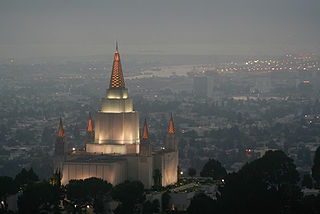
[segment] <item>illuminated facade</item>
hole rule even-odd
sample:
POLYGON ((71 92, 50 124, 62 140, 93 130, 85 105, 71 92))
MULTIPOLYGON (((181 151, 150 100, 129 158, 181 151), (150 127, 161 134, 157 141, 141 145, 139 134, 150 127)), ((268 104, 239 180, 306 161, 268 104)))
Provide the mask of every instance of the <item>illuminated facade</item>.
POLYGON ((54 169, 62 172, 62 184, 66 184, 72 179, 84 179, 90 177, 96 177, 104 179, 114 185, 118 184, 127 180, 139 180, 144 184, 145 188, 150 188, 153 184, 153 178, 154 170, 158 169, 161 173, 163 186, 177 182, 178 158, 178 142, 175 136, 172 114, 169 123, 169 130, 166 139, 165 148, 160 151, 152 151, 151 143, 149 138, 147 126, 145 120, 141 143, 139 135, 139 113, 133 109, 132 98, 128 97, 128 91, 125 87, 125 82, 124 80, 118 47, 116 47, 109 87, 106 92, 106 96, 102 99, 101 110, 96 112, 95 117, 95 131, 93 128, 91 115, 89 116, 88 131, 87 129, 85 151, 76 151, 68 152, 62 127, 62 120, 60 123, 54 160, 54 169))

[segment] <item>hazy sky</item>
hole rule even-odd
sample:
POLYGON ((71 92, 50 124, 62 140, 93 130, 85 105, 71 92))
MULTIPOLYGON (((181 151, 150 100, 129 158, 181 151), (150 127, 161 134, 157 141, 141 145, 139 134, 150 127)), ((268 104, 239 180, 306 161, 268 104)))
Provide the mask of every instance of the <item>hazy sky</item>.
POLYGON ((320 51, 320 0, 161 0, 19 0, 0 0, 0 57, 76 56, 80 55, 105 54, 113 52, 115 40, 119 40, 121 52, 130 53, 185 54, 279 54, 289 51, 320 51))

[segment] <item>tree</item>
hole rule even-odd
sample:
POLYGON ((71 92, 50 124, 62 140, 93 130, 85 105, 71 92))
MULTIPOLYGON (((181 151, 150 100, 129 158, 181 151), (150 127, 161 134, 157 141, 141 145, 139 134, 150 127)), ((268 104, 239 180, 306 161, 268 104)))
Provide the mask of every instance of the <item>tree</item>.
POLYGON ((153 213, 159 213, 160 211, 160 203, 158 199, 156 199, 152 201, 153 213))
POLYGON ((4 176, 0 176, 0 201, 2 201, 4 202, 0 204, 0 211, 6 211, 7 205, 6 200, 8 196, 16 193, 17 192, 17 188, 15 183, 13 179, 10 177, 4 176))
POLYGON ((27 186, 25 188, 22 195, 19 197, 18 202, 19 213, 47 213, 58 212, 59 210, 59 204, 61 197, 61 191, 60 187, 51 185, 47 182, 40 182, 42 183, 38 183, 30 184, 27 186))
POLYGON ((159 213, 159 209, 160 205, 159 200, 156 199, 151 202, 152 201, 146 201, 143 205, 142 214, 158 213, 159 213))
POLYGON ((320 185, 320 146, 319 146, 316 151, 315 153, 314 162, 312 169, 312 176, 316 183, 316 186, 319 187, 320 185))
POLYGON ((312 178, 310 174, 304 174, 303 179, 301 185, 304 187, 308 188, 312 188, 313 186, 313 182, 312 178))
POLYGON ((49 184, 54 185, 61 186, 61 175, 60 171, 57 171, 51 175, 48 180, 49 182, 49 184))
POLYGON ((298 188, 299 174, 291 158, 287 157, 285 153, 281 151, 267 151, 263 157, 246 164, 236 173, 229 174, 225 179, 224 187, 220 189, 221 194, 218 198, 224 213, 283 213, 290 207, 291 203, 300 199, 302 195, 299 186, 298 188))
POLYGON ((197 213, 206 214, 210 214, 214 212, 214 207, 216 203, 214 200, 205 194, 203 193, 198 193, 192 198, 189 206, 187 210, 187 213, 190 214, 199 214, 197 213))
POLYGON ((148 214, 153 213, 153 211, 152 202, 148 201, 147 201, 145 202, 144 202, 142 210, 142 214, 148 214))
POLYGON ((170 203, 171 197, 169 193, 170 192, 164 192, 161 197, 162 207, 162 211, 164 212, 168 212, 170 209, 170 203))
POLYGON ((75 211, 84 208, 88 205, 89 205, 93 206, 94 210, 99 213, 103 211, 104 207, 103 206, 103 197, 111 191, 112 187, 112 185, 106 181, 103 180, 99 178, 92 177, 87 179, 81 180, 70 180, 66 187, 67 198, 71 201, 72 207, 72 209, 75 208, 75 211))
POLYGON ((68 184, 66 186, 66 195, 68 200, 70 201, 71 205, 69 206, 72 211, 75 212, 80 212, 81 209, 90 203, 91 203, 90 199, 88 197, 88 190, 85 185, 83 180, 70 180, 68 184))
POLYGON ((126 181, 123 183, 119 184, 113 188, 111 195, 114 200, 117 200, 121 202, 120 205, 113 211, 117 214, 123 214, 140 213, 140 211, 137 206, 139 204, 143 203, 145 199, 144 191, 144 187, 142 183, 140 181, 136 181, 128 182, 130 181, 126 181))
POLYGON ((153 178, 154 182, 154 186, 157 187, 161 187, 162 185, 162 175, 159 169, 155 169, 154 172, 153 178))
POLYGON ((88 195, 93 202, 92 205, 94 209, 95 213, 99 213, 103 212, 104 208, 103 203, 103 198, 106 194, 110 193, 111 189, 112 189, 112 185, 106 181, 103 180, 99 178, 92 177, 92 178, 85 179, 84 182, 87 187, 88 191, 88 195))
POLYGON ((24 185, 27 185, 32 184, 38 181, 39 181, 39 179, 38 175, 34 173, 33 169, 31 168, 28 170, 27 170, 23 168, 20 173, 19 173, 15 176, 15 180, 16 184, 20 187, 24 185))
POLYGON ((227 174, 227 173, 224 167, 222 167, 221 163, 218 161, 213 159, 209 159, 209 160, 204 166, 201 172, 200 171, 200 176, 203 177, 211 177, 216 180, 218 180, 224 178, 227 174))
POLYGON ((196 169, 192 168, 188 168, 188 174, 190 177, 194 177, 196 174, 196 169))
POLYGON ((298 202, 293 204, 293 206, 291 210, 293 210, 295 211, 291 213, 302 214, 306 214, 304 213, 311 214, 319 214, 320 212, 320 196, 319 194, 316 196, 307 196, 303 198, 299 201, 298 202))

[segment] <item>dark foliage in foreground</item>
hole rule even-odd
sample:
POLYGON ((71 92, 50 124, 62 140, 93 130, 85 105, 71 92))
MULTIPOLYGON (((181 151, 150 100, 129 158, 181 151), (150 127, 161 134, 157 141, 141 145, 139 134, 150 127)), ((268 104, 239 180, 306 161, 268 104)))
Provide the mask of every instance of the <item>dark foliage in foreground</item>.
POLYGON ((66 192, 68 200, 70 200, 72 209, 74 208, 72 207, 78 208, 75 210, 78 210, 84 208, 88 205, 93 207, 95 212, 98 213, 103 212, 104 208, 103 203, 104 196, 110 192, 112 188, 112 185, 106 181, 103 180, 99 178, 92 177, 87 179, 81 180, 71 180, 66 186, 66 192))
MULTIPOLYGON (((285 152, 279 151, 268 151, 263 157, 245 165, 236 173, 229 174, 225 178, 225 183, 220 188, 220 194, 218 194, 218 199, 214 201, 208 197, 203 195, 195 195, 188 209, 187 213, 205 213, 238 214, 244 213, 253 214, 257 213, 266 214, 272 213, 277 214, 305 214, 303 213, 313 214, 320 213, 320 195, 314 196, 303 197, 298 183, 300 178, 292 159, 286 156, 285 152)), ((309 178, 307 178, 306 185, 310 185, 309 178)))
POLYGON ((200 173, 201 177, 211 177, 216 180, 218 180, 224 178, 227 174, 226 170, 225 169, 221 164, 219 161, 213 159, 209 159, 209 160, 204 166, 201 172, 200 173))
POLYGON ((216 205, 217 202, 212 199, 208 196, 203 193, 199 193, 194 196, 187 210, 187 213, 192 214, 199 214, 197 213, 206 214, 210 214, 215 209, 216 205))
POLYGON ((24 193, 20 196, 18 201, 19 213, 46 213, 53 212, 55 213, 59 211, 59 203, 61 194, 60 187, 58 186, 53 186, 51 185, 47 182, 40 182, 42 183, 37 183, 28 185, 23 192, 24 193))
POLYGON ((225 209, 225 213, 240 213, 244 212, 249 213, 283 213, 290 203, 301 198, 301 193, 297 184, 299 180, 299 175, 293 162, 293 160, 288 157, 281 151, 268 151, 263 157, 245 165, 239 172, 228 175, 225 180, 225 187, 222 189, 220 201, 225 209), (233 206, 229 206, 230 202, 233 206))
POLYGON ((127 214, 140 213, 140 209, 136 206, 139 204, 143 203, 145 199, 144 191, 144 187, 142 183, 139 181, 135 181, 131 182, 127 181, 126 182, 119 184, 113 188, 111 195, 112 195, 112 198, 121 202, 119 206, 113 211, 117 214, 127 214))

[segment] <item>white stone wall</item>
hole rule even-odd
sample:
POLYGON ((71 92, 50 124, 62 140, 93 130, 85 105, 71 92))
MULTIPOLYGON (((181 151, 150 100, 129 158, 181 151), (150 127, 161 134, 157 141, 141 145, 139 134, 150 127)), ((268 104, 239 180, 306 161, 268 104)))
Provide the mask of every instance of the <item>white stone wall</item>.
POLYGON ((95 116, 95 142, 101 144, 107 143, 110 144, 135 144, 140 142, 139 135, 139 112, 121 113, 109 113, 97 112, 95 116))
POLYGON ((128 180, 133 181, 139 180, 139 156, 137 155, 129 155, 131 156, 126 156, 128 166, 127 170, 128 176, 128 180))
POLYGON ((153 182, 153 157, 151 156, 139 156, 139 180, 144 184, 144 188, 149 189, 151 189, 153 182))
POLYGON ((165 144, 165 148, 168 150, 173 151, 178 151, 178 140, 175 135, 176 134, 169 134, 169 132, 166 136, 165 144))
POLYGON ((124 99, 108 99, 104 98, 103 97, 102 102, 101 112, 108 113, 117 113, 128 112, 132 112, 133 110, 132 98, 124 99))
POLYGON ((86 152, 90 153, 105 154, 120 154, 124 155, 125 154, 135 154, 139 153, 139 144, 134 144, 128 145, 120 144, 116 145, 108 144, 100 144, 94 143, 92 144, 86 144, 86 152))
POLYGON ((154 156, 154 163, 153 161, 154 170, 157 169, 159 169, 161 173, 162 177, 162 186, 165 186, 176 183, 178 179, 177 175, 178 165, 178 152, 172 151, 174 152, 167 152, 159 153, 154 156))
POLYGON ((178 160, 178 152, 167 152, 163 154, 162 177, 162 186, 165 186, 176 183, 177 181, 178 160))
POLYGON ((123 182, 127 179, 127 164, 125 160, 119 160, 119 161, 107 163, 94 163, 72 162, 65 162, 64 164, 62 176, 62 184, 65 185, 72 179, 84 179, 94 177, 100 178, 107 181, 113 185, 116 185, 123 182))

